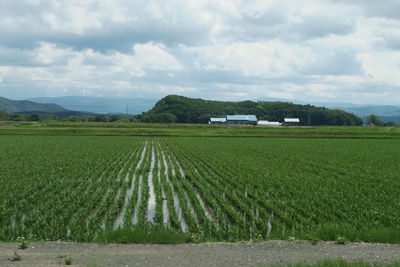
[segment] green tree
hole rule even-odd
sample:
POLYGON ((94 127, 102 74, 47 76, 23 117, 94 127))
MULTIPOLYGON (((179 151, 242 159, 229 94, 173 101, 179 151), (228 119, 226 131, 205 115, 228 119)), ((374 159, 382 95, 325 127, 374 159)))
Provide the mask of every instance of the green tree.
POLYGON ((36 113, 29 115, 27 118, 27 120, 32 121, 38 121, 40 120, 40 116, 37 114, 36 113))
POLYGON ((96 115, 94 118, 94 122, 106 122, 107 120, 106 116, 102 115, 96 115))
POLYGON ((114 122, 120 120, 120 117, 117 115, 112 115, 109 117, 109 121, 112 122, 114 122))
POLYGON ((2 110, 0 110, 0 120, 7 121, 5 120, 9 120, 9 115, 6 111, 2 110))
POLYGON ((377 115, 371 114, 367 117, 367 123, 368 125, 383 126, 385 124, 377 115))

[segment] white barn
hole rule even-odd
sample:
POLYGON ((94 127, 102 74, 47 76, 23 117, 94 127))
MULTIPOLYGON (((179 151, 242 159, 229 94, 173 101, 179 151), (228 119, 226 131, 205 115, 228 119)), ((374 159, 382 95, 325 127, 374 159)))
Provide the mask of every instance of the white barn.
POLYGON ((295 126, 299 125, 300 121, 300 119, 298 118, 284 118, 284 125, 289 126, 295 126))
POLYGON ((226 122, 226 118, 210 118, 209 124, 225 124, 226 122))
POLYGON ((257 123, 258 126, 280 126, 283 125, 279 122, 273 122, 265 120, 259 120, 257 123))

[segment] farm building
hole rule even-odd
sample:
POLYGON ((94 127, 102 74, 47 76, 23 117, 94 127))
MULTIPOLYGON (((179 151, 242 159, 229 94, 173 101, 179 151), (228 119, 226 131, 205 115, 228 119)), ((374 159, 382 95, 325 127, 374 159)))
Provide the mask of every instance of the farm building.
POLYGON ((298 126, 300 122, 299 118, 284 118, 284 125, 287 126, 298 126))
POLYGON ((210 124, 225 124, 226 122, 226 118, 210 118, 209 123, 210 124))
POLYGON ((226 122, 227 124, 231 124, 248 125, 252 125, 257 123, 257 117, 254 115, 227 115, 226 122))
POLYGON ((259 120, 257 123, 258 126, 281 126, 282 124, 283 123, 277 122, 272 122, 265 120, 259 120))

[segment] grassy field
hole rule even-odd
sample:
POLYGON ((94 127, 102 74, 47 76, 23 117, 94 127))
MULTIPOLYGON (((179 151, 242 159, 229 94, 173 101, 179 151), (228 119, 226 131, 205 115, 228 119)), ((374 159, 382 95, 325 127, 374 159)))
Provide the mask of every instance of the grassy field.
MULTIPOLYGON (((295 138, 206 138, 103 136, 46 136, 2 135, 0 139, 0 235, 0 241, 15 240, 21 237, 37 240, 66 239, 80 241, 118 241, 125 236, 141 236, 157 240, 144 232, 157 231, 175 243, 179 240, 204 241, 210 240, 229 241, 241 240, 286 239, 336 240, 340 242, 360 240, 372 242, 400 243, 399 181, 400 173, 399 163, 400 139, 295 138)), ((122 124, 120 128, 134 131, 159 127, 161 131, 177 131, 198 133, 205 129, 209 131, 285 131, 254 128, 227 128, 153 125, 133 125, 129 128, 122 124)), ((0 130, 9 129, 24 131, 63 129, 73 130, 88 129, 92 130, 109 129, 107 124, 85 125, 80 124, 52 125, 34 124, 23 126, 6 126, 0 130)), ((387 130, 397 133, 397 128, 353 128, 359 132, 376 130, 378 137, 387 130)), ((308 128, 292 128, 286 131, 308 131, 308 128)))
POLYGON ((135 123, 55 123, 13 122, 0 122, 0 135, 73 135, 96 136, 161 136, 204 137, 293 137, 350 138, 400 138, 400 127, 265 127, 243 126, 230 126, 195 124, 157 124, 135 123))

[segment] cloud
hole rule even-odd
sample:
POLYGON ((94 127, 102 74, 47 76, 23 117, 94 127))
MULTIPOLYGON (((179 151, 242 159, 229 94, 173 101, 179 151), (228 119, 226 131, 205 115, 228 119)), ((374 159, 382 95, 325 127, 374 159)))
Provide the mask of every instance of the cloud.
POLYGON ((376 17, 390 18, 395 19, 400 19, 400 2, 396 0, 382 0, 378 1, 370 0, 330 0, 333 2, 340 2, 358 8, 363 12, 365 16, 376 17))
POLYGON ((213 24, 213 20, 196 9, 196 5, 187 4, 183 1, 172 1, 167 5, 154 1, 130 1, 126 0, 116 1, 101 0, 97 1, 90 0, 86 1, 73 0, 31 1, 16 0, 12 2, 4 1, 0 2, 0 35, 9 37, 0 40, 0 44, 7 46, 26 48, 32 48, 40 41, 63 44, 78 49, 91 48, 102 51, 111 50, 123 50, 128 51, 134 43, 160 42, 168 44, 186 43, 191 44, 203 41, 208 38, 208 34, 213 24))
POLYGON ((303 100, 328 101, 398 103, 400 98, 396 92, 399 88, 400 6, 398 0, 369 1, 363 0, 306 0, 302 1, 288 0, 214 0, 194 1, 172 0, 167 3, 153 0, 130 1, 126 0, 18 0, 10 1, 0 0, 0 95, 15 98, 67 95, 136 96, 158 98, 170 93, 215 99, 243 100, 268 96, 303 100))
POLYGON ((263 42, 257 42, 247 43, 241 42, 224 45, 216 45, 201 47, 185 48, 195 54, 195 64, 201 69, 212 71, 217 70, 221 70, 237 72, 244 76, 259 76, 275 78, 293 74, 295 68, 301 68, 306 62, 305 58, 310 52, 307 48, 296 46, 290 46, 284 43, 277 41, 263 42))

